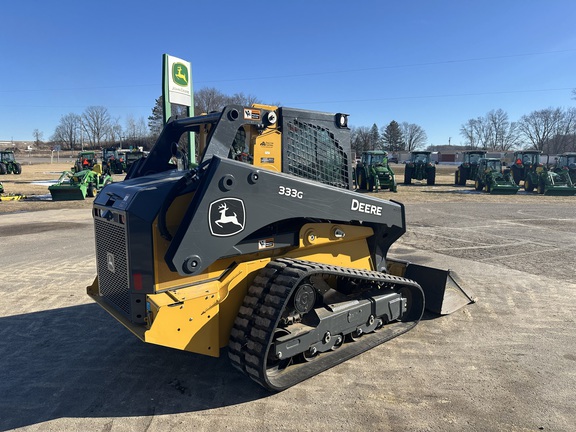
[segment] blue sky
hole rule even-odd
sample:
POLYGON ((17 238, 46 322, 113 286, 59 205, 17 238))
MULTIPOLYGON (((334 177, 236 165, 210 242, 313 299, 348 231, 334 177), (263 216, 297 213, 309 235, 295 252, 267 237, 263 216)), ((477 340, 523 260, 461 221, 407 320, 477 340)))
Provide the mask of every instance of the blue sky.
POLYGON ((576 87, 576 1, 570 0, 385 1, 291 0, 273 2, 209 1, 166 2, 142 0, 110 1, 0 0, 2 23, 0 34, 0 141, 33 140, 33 129, 39 129, 47 141, 63 116, 70 113, 80 114, 89 106, 105 106, 122 126, 128 116, 147 119, 161 90, 162 54, 167 53, 191 62, 194 88, 214 87, 226 94, 242 93, 257 96, 262 102, 314 110, 349 113, 351 126, 385 126, 391 121, 417 123, 427 132, 429 144, 461 144, 460 125, 494 109, 504 109, 512 122, 537 109, 576 106, 571 90, 576 87))

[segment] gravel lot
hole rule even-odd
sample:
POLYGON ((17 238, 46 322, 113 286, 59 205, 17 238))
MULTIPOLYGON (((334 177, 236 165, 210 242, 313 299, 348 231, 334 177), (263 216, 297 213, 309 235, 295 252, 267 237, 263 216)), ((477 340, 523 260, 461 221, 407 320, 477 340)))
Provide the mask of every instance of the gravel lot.
MULTIPOLYGON (((0 360, 0 430, 63 431, 221 430, 448 431, 572 431, 576 422, 576 339, 576 306, 571 301, 575 292, 576 244, 575 197, 547 197, 520 193, 514 196, 492 196, 453 185, 453 167, 440 165, 437 186, 400 186, 398 193, 382 192, 380 197, 406 203, 408 233, 394 245, 390 255, 428 265, 455 270, 479 301, 443 318, 428 316, 411 332, 278 394, 270 394, 232 369, 225 356, 215 359, 141 343, 84 294, 96 274, 90 200, 54 203, 47 201, 0 202, 0 237, 3 250, 0 272, 0 339, 4 348, 0 360)), ((71 164, 24 164, 22 176, 1 176, 6 192, 45 195, 48 188, 24 182, 54 179, 71 164)), ((394 165, 400 180, 403 166, 394 165)))

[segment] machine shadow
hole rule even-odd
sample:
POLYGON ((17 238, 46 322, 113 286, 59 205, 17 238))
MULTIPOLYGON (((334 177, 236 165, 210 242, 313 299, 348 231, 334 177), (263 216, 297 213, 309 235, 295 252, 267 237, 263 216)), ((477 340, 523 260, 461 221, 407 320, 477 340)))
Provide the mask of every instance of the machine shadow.
POLYGON ((0 430, 6 430, 40 423, 62 417, 78 418, 91 417, 128 417, 198 411, 243 403, 269 396, 268 392, 232 368, 225 353, 219 358, 212 358, 143 343, 120 325, 114 322, 95 303, 0 318, 0 334, 4 348, 0 363, 4 378, 0 382, 0 430))

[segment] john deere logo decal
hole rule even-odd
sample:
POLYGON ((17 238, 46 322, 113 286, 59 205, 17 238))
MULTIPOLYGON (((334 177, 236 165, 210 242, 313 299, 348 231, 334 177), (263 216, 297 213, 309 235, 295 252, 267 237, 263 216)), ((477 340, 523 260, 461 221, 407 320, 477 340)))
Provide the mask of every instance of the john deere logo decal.
POLYGON ((185 64, 179 63, 174 63, 172 66, 172 79, 174 83, 180 86, 184 87, 188 87, 189 77, 189 73, 188 69, 185 64))
POLYGON ((113 254, 109 252, 107 252, 107 267, 110 272, 115 273, 115 258, 113 254))
POLYGON ((210 205, 208 214, 210 230, 213 236, 224 237, 231 236, 237 234, 243 230, 245 225, 245 209, 243 201, 237 198, 225 198, 212 202, 210 205))

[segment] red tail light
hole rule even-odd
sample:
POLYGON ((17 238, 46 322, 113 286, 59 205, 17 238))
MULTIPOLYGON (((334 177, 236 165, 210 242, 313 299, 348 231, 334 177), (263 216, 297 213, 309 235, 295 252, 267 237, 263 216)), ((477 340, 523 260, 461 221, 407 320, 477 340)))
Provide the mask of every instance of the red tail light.
POLYGON ((141 291, 143 287, 142 284, 142 274, 140 273, 134 273, 133 275, 133 279, 134 289, 137 291, 141 291))

